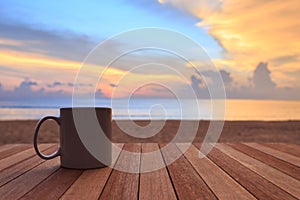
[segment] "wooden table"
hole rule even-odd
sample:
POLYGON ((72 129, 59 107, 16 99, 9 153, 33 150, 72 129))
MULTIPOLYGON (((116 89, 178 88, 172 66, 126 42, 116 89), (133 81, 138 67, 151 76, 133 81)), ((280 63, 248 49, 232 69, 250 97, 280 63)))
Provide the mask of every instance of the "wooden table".
MULTIPOLYGON (((168 166, 159 170, 147 173, 127 173, 112 169, 108 167, 100 169, 88 170, 72 170, 59 167, 59 157, 49 161, 45 161, 36 156, 33 147, 27 144, 0 145, 0 199, 100 199, 231 199, 300 199, 300 146, 294 144, 274 143, 218 143, 208 156, 203 158, 198 158, 200 144, 194 144, 186 151, 184 155, 168 166)), ((126 163, 129 167, 136 167, 140 169, 147 166, 142 153, 139 159, 131 160, 127 158, 124 151, 146 152, 159 149, 162 145, 148 143, 144 144, 117 144, 123 147, 122 151, 116 152, 118 155, 115 165, 126 163)), ((52 144, 42 144, 40 147, 45 154, 55 151, 56 145, 52 144)), ((161 151, 161 155, 154 158, 154 162, 167 162, 168 156, 166 152, 161 151)), ((179 151, 178 145, 173 145, 174 152, 179 151)))

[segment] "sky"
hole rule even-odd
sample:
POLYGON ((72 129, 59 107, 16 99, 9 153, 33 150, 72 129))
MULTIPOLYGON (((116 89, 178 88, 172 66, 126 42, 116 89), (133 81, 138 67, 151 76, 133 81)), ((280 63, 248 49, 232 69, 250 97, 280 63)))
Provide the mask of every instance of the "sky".
MULTIPOLYGON (((60 1, 46 0, 39 3, 33 1, 12 0, 8 1, 0 1, 0 100, 11 101, 19 99, 62 98, 71 97, 76 77, 84 62, 91 70, 86 72, 81 82, 77 85, 83 93, 87 91, 94 91, 98 98, 123 98, 131 95, 148 98, 186 96, 191 87, 199 98, 209 98, 208 87, 212 86, 216 87, 213 77, 220 75, 223 81, 227 98, 236 99, 269 99, 300 100, 300 94, 300 11, 300 0, 294 0, 285 1, 273 0, 264 1, 258 0, 152 0, 145 0, 87 1, 60 1), (149 49, 129 53, 112 62, 99 82, 93 82, 100 74, 93 72, 106 69, 101 60, 85 60, 90 52, 100 43, 121 33, 126 33, 136 29, 149 27, 170 30, 185 36, 203 48, 203 55, 197 56, 189 63, 170 53, 154 49, 149 49), (134 67, 144 65, 138 69, 134 67), (191 65, 196 66, 196 70, 191 65), (184 78, 180 77, 184 73, 184 78)), ((107 57, 116 55, 125 49, 129 49, 137 41, 133 38, 126 40, 110 42, 107 51, 100 52, 99 57, 107 57)), ((194 49, 187 47, 183 41, 163 40, 158 36, 158 43, 172 43, 177 48, 186 50, 192 54, 194 49)), ((143 34, 138 36, 145 40, 152 35, 143 34)))

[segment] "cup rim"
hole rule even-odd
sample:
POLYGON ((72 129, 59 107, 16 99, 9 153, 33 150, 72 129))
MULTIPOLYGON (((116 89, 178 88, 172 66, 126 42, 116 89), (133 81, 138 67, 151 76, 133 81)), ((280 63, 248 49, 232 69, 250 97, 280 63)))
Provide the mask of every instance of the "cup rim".
POLYGON ((63 107, 59 109, 62 110, 110 110, 111 112, 112 108, 106 107, 63 107))

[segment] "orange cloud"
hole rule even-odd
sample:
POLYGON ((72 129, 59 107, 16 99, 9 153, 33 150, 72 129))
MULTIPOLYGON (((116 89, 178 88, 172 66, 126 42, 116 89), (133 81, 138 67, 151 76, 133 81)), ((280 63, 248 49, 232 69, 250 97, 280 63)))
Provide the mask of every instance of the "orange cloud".
POLYGON ((60 69, 61 68, 68 69, 72 69, 76 70, 80 67, 80 63, 54 58, 53 58, 39 54, 23 52, 15 51, 2 51, 1 50, 0 55, 1 64, 5 66, 20 67, 25 67, 38 68, 42 67, 51 68, 56 68, 60 69))
MULTIPOLYGON (((55 81, 72 82, 74 81, 77 73, 82 66, 82 63, 70 60, 66 60, 48 56, 44 54, 16 51, 4 49, 0 50, 0 55, 1 65, 10 70, 1 70, 2 72, 0 76, 2 84, 4 85, 5 89, 13 90, 25 77, 30 77, 30 79, 35 80, 39 83, 39 87, 44 87, 51 92, 57 89, 72 93, 72 88, 65 85, 53 88, 47 88, 47 85, 55 81)), ((102 65, 84 64, 85 69, 83 74, 81 74, 84 78, 80 80, 87 84, 97 84, 92 81, 99 79, 102 71, 103 73, 101 79, 95 89, 95 91, 99 88, 106 97, 111 97, 113 93, 113 97, 124 97, 131 94, 133 88, 145 82, 153 82, 172 83, 176 84, 183 83, 182 80, 173 74, 149 74, 137 73, 116 68, 110 67, 106 69, 102 65), (115 88, 111 87, 111 84, 122 85, 114 92, 115 88)), ((148 90, 144 90, 139 92, 150 94, 148 90)), ((82 88, 82 93, 86 92, 86 88, 82 88)), ((15 44, 12 40, 10 44, 15 44)))
MULTIPOLYGON (((277 0, 264 1, 258 0, 226 0, 222 1, 216 0, 202 0, 194 1, 190 0, 186 1, 182 0, 165 0, 164 2, 169 3, 181 9, 185 9, 195 16, 199 17, 199 22, 197 26, 207 29, 210 34, 226 49, 225 59, 217 61, 217 65, 227 67, 232 71, 241 71, 245 70, 245 74, 249 74, 249 72, 254 70, 258 62, 263 61, 267 61, 272 72, 275 71, 271 75, 273 80, 280 86, 289 86, 291 79, 283 75, 287 72, 295 71, 299 71, 300 67, 300 42, 299 38, 300 32, 300 0, 294 0, 285 1, 277 0)), ((292 78, 299 83, 300 77, 292 78)))
MULTIPOLYGON (((48 56, 41 54, 24 52, 20 51, 4 50, 0 50, 0 54, 1 66, 5 66, 7 70, 3 70, 0 76, 3 83, 6 89, 12 89, 19 84, 20 81, 25 77, 29 77, 32 79, 37 80, 41 82, 41 86, 46 86, 48 81, 64 81, 73 82, 78 71, 82 65, 82 63, 74 61, 60 59, 53 57, 48 56)), ((89 83, 89 75, 94 75, 94 70, 98 71, 105 68, 101 66, 91 65, 86 65, 90 70, 89 74, 87 74, 83 75, 86 76, 85 83, 89 83)), ((109 80, 119 76, 119 75, 125 73, 120 70, 111 68, 105 71, 109 78, 109 80)), ((61 88, 70 92, 72 91, 69 87, 61 88)))
POLYGON ((24 43, 20 41, 8 39, 0 38, 0 45, 16 46, 20 46, 24 45, 24 43))

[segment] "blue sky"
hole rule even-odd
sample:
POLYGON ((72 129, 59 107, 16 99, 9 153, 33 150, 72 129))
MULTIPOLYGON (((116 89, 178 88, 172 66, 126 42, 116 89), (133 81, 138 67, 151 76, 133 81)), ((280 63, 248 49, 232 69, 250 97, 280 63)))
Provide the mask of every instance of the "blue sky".
POLYGON ((104 39, 128 30, 145 27, 157 27, 175 30, 187 35, 200 44, 206 49, 209 49, 210 56, 215 57, 220 57, 222 49, 214 39, 203 29, 196 26, 199 21, 196 17, 182 10, 165 5, 158 3, 160 2, 143 0, 139 1, 122 0, 110 1, 97 1, 93 0, 86 3, 82 1, 55 1, 47 0, 40 3, 31 0, 27 1, 13 1, 4 1, 0 3, 2 16, 8 19, 19 23, 23 23, 38 29, 53 31, 62 33, 69 32, 85 35, 92 38, 96 41, 100 41, 104 39))

